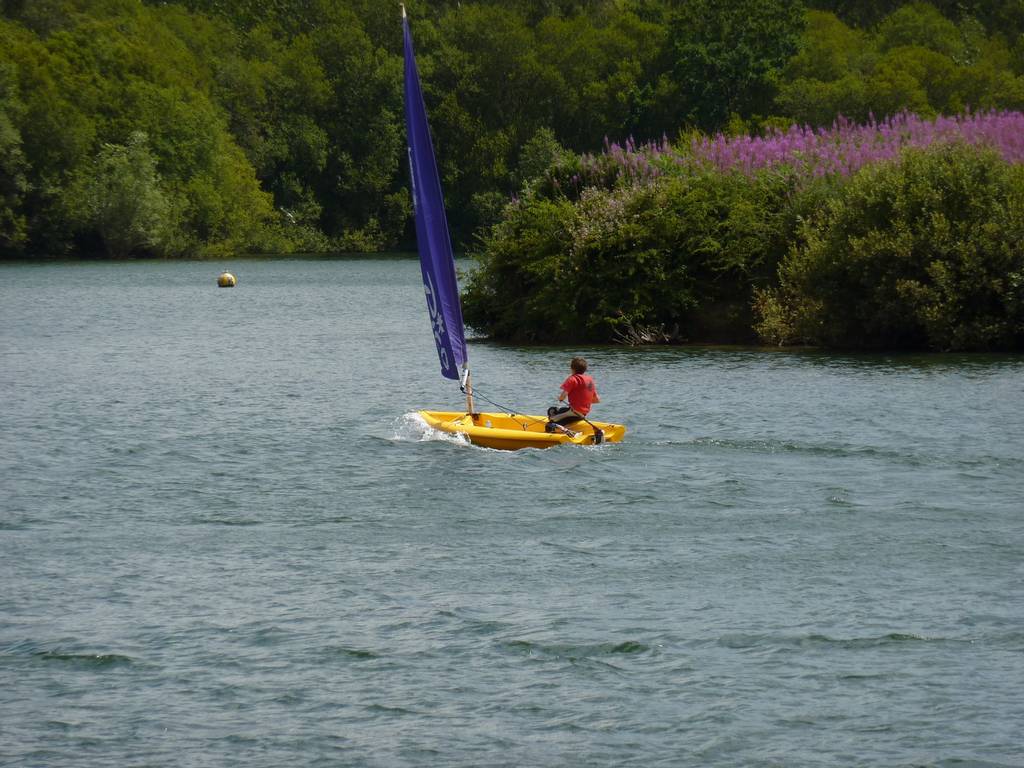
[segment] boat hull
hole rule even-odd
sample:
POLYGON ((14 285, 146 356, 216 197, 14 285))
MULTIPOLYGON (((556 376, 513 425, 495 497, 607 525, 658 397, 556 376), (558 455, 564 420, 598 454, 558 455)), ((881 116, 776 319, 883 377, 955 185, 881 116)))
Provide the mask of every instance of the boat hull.
POLYGON ((565 444, 588 445, 595 444, 594 426, 603 432, 603 442, 619 442, 623 439, 626 429, 624 425, 599 422, 593 422, 593 426, 584 421, 576 422, 568 427, 568 431, 545 432, 546 417, 519 414, 497 413, 482 413, 419 411, 418 415, 432 428, 447 433, 465 436, 474 445, 501 450, 517 450, 523 448, 547 448, 565 444))

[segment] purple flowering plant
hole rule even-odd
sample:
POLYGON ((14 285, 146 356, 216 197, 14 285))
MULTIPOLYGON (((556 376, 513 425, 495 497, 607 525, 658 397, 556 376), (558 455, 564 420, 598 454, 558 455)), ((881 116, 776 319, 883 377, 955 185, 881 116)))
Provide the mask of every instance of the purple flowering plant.
POLYGON ((864 166, 895 159, 906 149, 953 143, 992 147, 1009 163, 1024 164, 1024 113, 1015 111, 989 111, 929 119, 907 112, 858 124, 839 116, 831 126, 816 128, 794 125, 786 129, 770 129, 764 136, 694 135, 673 144, 664 136, 661 141, 636 144, 631 137, 623 143, 606 141, 603 152, 570 157, 550 170, 539 191, 578 199, 584 187, 610 188, 650 183, 661 176, 705 170, 751 174, 761 170, 789 166, 805 179, 851 175, 864 166))

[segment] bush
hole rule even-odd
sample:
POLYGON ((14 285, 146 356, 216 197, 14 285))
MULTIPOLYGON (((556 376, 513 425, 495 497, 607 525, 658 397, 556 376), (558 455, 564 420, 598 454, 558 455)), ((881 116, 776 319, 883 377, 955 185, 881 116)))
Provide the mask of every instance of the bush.
POLYGON ((467 324, 500 338, 511 339, 554 338, 554 326, 561 325, 558 310, 561 303, 557 296, 562 258, 570 242, 568 223, 572 215, 572 204, 566 200, 536 198, 507 205, 504 218, 488 232, 483 251, 476 256, 480 266, 470 277, 463 300, 463 312, 467 324))
POLYGON ((1019 349, 1024 345, 1024 168, 1007 163, 994 151, 955 143, 922 150, 906 150, 898 160, 863 168, 838 190, 821 215, 812 218, 803 225, 798 242, 779 267, 779 287, 757 296, 758 332, 764 340, 777 343, 807 343, 850 348, 962 350, 1019 349))
POLYGON ((811 184, 798 193, 796 175, 786 167, 746 175, 709 170, 661 177, 647 183, 620 184, 609 188, 585 187, 575 203, 566 197, 535 192, 506 208, 505 219, 491 230, 478 257, 481 266, 471 277, 465 299, 465 319, 477 328, 502 339, 553 341, 608 341, 630 334, 631 329, 663 329, 652 335, 665 339, 735 340, 752 337, 750 307, 753 286, 771 279, 796 227, 797 220, 819 187, 811 184))

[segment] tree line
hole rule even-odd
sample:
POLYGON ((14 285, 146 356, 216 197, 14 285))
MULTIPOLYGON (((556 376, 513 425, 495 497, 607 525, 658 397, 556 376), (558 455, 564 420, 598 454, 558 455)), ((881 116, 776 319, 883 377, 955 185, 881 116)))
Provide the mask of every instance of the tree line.
MULTIPOLYGON (((402 116, 401 31, 397 6, 389 12, 374 0, 4 0, 0 17, 0 251, 2 255, 204 256, 229 253, 391 249, 409 246, 412 238, 402 116)), ((407 1, 457 247, 470 247, 505 215, 505 206, 567 152, 582 156, 609 141, 685 140, 694 132, 756 135, 791 124, 829 125, 840 113, 857 122, 906 110, 925 116, 989 109, 1024 109, 1024 7, 1016 0, 940 0, 936 2, 801 0, 478 0, 407 1)))

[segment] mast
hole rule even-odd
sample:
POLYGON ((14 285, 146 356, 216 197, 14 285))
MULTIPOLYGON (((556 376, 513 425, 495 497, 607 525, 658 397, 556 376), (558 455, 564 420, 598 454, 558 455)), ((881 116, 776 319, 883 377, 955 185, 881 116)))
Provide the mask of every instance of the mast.
POLYGON ((467 411, 471 416, 476 413, 474 405, 472 383, 470 368, 467 363, 463 369, 460 385, 460 387, 466 395, 467 411))

